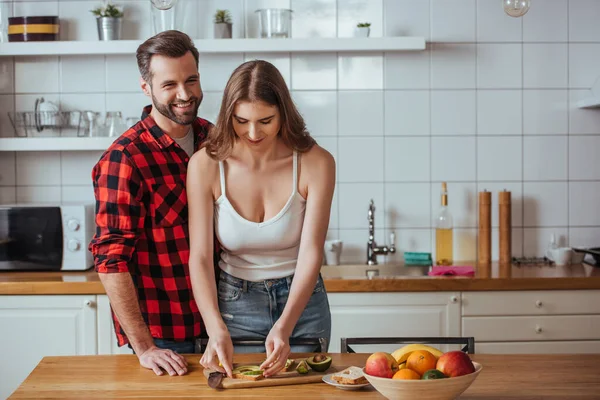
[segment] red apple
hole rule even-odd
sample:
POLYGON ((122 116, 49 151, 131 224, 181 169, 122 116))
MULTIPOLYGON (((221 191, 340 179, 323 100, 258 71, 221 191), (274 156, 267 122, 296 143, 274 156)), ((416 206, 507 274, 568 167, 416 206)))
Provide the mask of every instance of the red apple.
POLYGON ((399 369, 398 362, 391 356, 393 355, 383 352, 376 352, 371 355, 367 360, 365 366, 365 372, 369 375, 386 378, 392 378, 399 369))
POLYGON ((469 356, 465 353, 461 351, 453 351, 442 354, 437 361, 436 369, 440 371, 449 377, 456 377, 469 374, 474 372, 475 368, 469 356))

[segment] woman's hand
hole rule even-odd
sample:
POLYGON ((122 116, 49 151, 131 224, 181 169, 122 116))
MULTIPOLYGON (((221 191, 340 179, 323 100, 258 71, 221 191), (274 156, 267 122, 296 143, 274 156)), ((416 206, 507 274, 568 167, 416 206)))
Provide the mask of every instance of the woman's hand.
POLYGON ((232 378, 232 372, 233 346, 231 338, 227 331, 223 331, 209 337, 209 341, 202 357, 200 360, 200 364, 205 368, 226 373, 228 377, 232 378))
POLYGON ((289 337, 290 335, 285 332, 275 324, 267 336, 265 344, 267 357, 260 367, 263 371, 263 375, 266 377, 276 374, 283 369, 290 353, 289 337))

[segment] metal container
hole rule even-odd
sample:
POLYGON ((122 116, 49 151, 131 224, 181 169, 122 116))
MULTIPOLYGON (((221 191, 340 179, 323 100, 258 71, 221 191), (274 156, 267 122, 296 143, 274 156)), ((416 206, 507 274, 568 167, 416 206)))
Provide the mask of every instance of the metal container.
POLYGON ((258 16, 260 38, 287 38, 291 36, 291 16, 292 10, 288 9, 274 8, 270 8, 266 9, 259 9, 255 11, 258 16))
POLYGON ((104 17, 98 17, 97 22, 98 36, 101 41, 117 40, 121 40, 122 28, 122 18, 104 17))

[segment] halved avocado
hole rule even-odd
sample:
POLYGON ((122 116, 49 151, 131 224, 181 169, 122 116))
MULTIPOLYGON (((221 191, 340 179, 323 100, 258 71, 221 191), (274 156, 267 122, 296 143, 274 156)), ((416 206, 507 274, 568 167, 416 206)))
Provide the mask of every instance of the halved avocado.
POLYGON ((306 361, 304 360, 302 360, 298 365, 295 370, 301 374, 307 374, 309 371, 309 367, 306 361))
POLYGON ((331 365, 332 361, 331 357, 327 356, 323 354, 316 354, 315 356, 309 357, 306 361, 309 366, 314 370, 318 372, 325 372, 331 365))

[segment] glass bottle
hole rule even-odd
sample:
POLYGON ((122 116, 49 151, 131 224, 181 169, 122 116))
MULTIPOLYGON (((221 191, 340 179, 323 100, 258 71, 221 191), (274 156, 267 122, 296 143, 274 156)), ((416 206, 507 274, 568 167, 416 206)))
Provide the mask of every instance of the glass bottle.
POLYGON ((448 206, 448 195, 446 182, 442 182, 441 199, 441 207, 436 217, 435 225, 436 233, 436 264, 448 266, 453 264, 453 219, 448 206))

